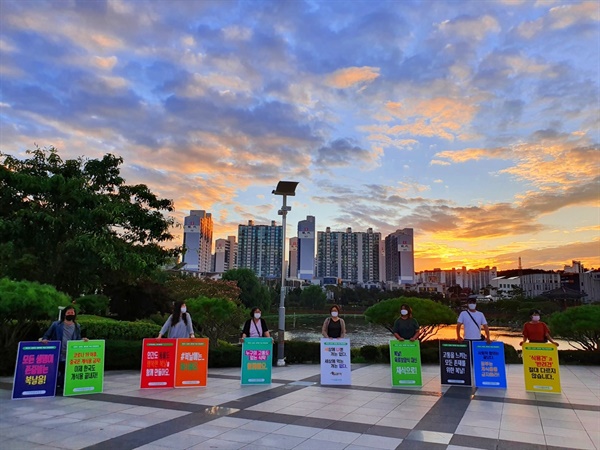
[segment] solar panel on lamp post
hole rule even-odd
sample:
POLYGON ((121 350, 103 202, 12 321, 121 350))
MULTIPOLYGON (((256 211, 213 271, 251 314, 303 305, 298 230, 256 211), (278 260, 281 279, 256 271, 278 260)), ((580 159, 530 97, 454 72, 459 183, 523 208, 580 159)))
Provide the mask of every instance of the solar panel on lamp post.
POLYGON ((280 302, 279 311, 278 334, 278 348, 277 367, 285 366, 284 348, 285 322, 285 296, 286 292, 285 287, 285 258, 286 236, 286 220, 287 212, 291 211, 291 207, 287 205, 287 196, 295 196, 295 190, 298 182, 293 181, 279 181, 275 190, 271 193, 275 195, 280 195, 284 198, 282 207, 277 213, 282 216, 282 247, 281 270, 281 279, 280 302))

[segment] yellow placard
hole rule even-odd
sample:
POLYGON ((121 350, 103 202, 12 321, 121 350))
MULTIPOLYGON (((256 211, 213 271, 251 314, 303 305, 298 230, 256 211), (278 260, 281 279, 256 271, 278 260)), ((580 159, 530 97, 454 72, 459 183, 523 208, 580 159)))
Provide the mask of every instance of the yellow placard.
POLYGON ((523 345, 523 361, 525 385, 526 391, 534 392, 561 393, 558 351, 556 345, 545 343, 528 343, 523 345))

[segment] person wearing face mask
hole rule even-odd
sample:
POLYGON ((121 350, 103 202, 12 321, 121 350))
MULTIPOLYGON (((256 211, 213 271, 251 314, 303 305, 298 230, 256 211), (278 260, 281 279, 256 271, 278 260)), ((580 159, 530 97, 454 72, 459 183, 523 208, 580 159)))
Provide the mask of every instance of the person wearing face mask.
POLYGON ((241 339, 242 343, 246 337, 271 337, 269 331, 268 327, 265 320, 261 316, 261 311, 259 307, 254 307, 251 309, 250 316, 251 318, 245 322, 242 332, 241 339))
POLYGON ((87 342, 88 339, 82 337, 80 324, 76 322, 76 312, 74 306, 66 306, 61 313, 61 320, 53 322, 39 341, 46 345, 49 341, 60 341, 61 343, 57 379, 57 390, 62 390, 64 378, 67 346, 67 342, 71 340, 82 340, 87 342))
POLYGON ((458 341, 461 342, 464 340, 475 341, 483 340, 481 329, 485 330, 485 339, 488 345, 491 343, 489 328, 484 314, 476 310, 476 299, 469 299, 468 310, 461 312, 458 318, 456 332, 458 341), (464 325, 464 337, 461 336, 461 329, 464 325))
POLYGON ((521 346, 528 341, 532 343, 543 343, 550 342, 557 346, 559 345, 551 336, 548 326, 543 322, 540 321, 540 310, 533 310, 531 314, 531 321, 525 323, 523 330, 523 341, 519 342, 521 346))
POLYGON ((187 312, 187 308, 184 302, 175 302, 173 312, 169 317, 161 329, 158 335, 158 338, 162 338, 168 331, 168 338, 194 338, 195 336, 192 323, 192 318, 187 312))
POLYGON ((413 318, 412 309, 408 304, 401 305, 400 316, 395 322, 392 331, 397 340, 403 341, 406 340, 414 341, 419 338, 420 331, 420 327, 417 321, 413 318))
POLYGON ((345 338, 346 333, 346 329, 344 320, 339 317, 339 309, 338 305, 333 305, 330 309, 330 316, 326 318, 322 327, 322 335, 326 338, 331 338, 335 339, 340 338, 345 338))

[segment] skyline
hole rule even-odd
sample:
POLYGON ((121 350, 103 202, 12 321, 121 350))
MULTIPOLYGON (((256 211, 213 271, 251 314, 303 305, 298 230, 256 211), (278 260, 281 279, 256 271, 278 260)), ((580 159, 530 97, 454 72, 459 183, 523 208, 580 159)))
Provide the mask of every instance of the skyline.
MULTIPOLYGON (((317 229, 366 231, 369 227, 385 236, 403 227, 415 229, 415 271, 436 268, 497 266, 499 271, 517 267, 520 256, 523 267, 557 270, 577 259, 588 268, 600 266, 600 132, 598 107, 600 92, 600 5, 593 1, 334 2, 306 1, 0 1, 0 151, 20 157, 35 145, 57 147, 63 159, 81 156, 97 158, 109 152, 123 157, 122 174, 129 184, 145 183, 159 196, 174 200, 179 223, 192 209, 212 212, 216 239, 237 234, 238 224, 280 222, 281 197, 270 194, 279 180, 300 181, 295 196, 288 199, 287 236, 294 237, 298 222, 315 215, 317 229)), ((176 229, 173 246, 183 243, 183 227, 176 229)))

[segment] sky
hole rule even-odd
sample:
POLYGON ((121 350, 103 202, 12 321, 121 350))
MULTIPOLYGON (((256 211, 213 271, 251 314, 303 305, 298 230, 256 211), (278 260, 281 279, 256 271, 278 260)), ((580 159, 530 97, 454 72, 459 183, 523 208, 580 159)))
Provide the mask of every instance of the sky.
MULTIPOLYGON (((194 208, 213 213, 215 239, 237 234, 237 224, 278 222, 282 198, 271 193, 279 180, 299 181, 288 218, 287 237, 295 236, 297 222, 315 215, 317 231, 373 228, 384 236, 400 228, 415 228, 415 269, 497 266, 499 270, 522 267, 557 270, 577 259, 588 268, 600 266, 600 3, 593 1, 302 1, 88 0, 84 1, 0 0, 0 152, 20 157, 36 146, 55 146, 63 158, 100 158, 107 153, 123 156, 122 174, 129 184, 146 183, 156 195, 174 200, 178 222, 194 208)), ((175 228, 173 245, 182 245, 182 228, 175 228)))

